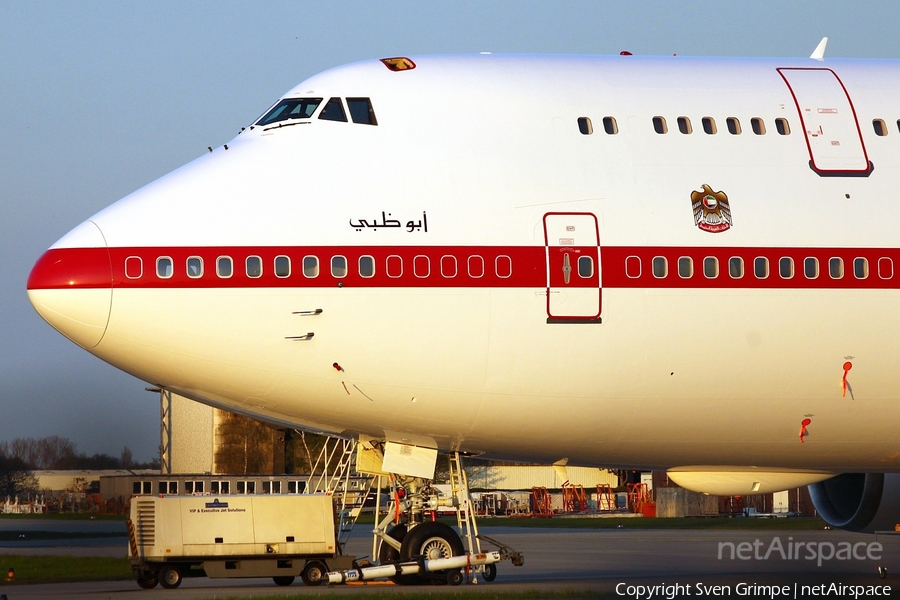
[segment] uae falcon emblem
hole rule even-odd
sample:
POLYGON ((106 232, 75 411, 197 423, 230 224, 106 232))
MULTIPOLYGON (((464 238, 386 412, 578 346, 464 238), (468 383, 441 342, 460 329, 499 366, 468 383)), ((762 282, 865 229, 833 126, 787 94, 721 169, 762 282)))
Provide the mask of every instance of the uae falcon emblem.
POLYGON ((715 192, 707 185, 703 183, 701 191, 693 191, 691 195, 692 205, 695 223, 701 230, 712 233, 718 233, 728 230, 732 225, 732 217, 727 195, 721 191, 715 192))

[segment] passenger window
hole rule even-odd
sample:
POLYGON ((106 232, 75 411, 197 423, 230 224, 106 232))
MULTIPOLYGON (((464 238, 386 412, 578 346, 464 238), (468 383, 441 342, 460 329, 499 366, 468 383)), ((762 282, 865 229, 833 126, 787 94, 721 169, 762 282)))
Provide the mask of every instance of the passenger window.
POLYGON ((677 263, 678 267, 678 271, 679 277, 684 278, 688 278, 692 277, 693 273, 693 262, 691 257, 682 256, 678 259, 677 263))
POLYGON ((347 103, 351 118, 354 123, 377 125, 377 122, 371 102, 369 98, 347 98, 347 103))
POLYGON ((754 260, 754 274, 756 278, 761 279, 766 279, 769 275, 769 262, 767 258, 763 257, 756 257, 754 260))
POLYGON ((781 278, 786 279, 791 279, 794 275, 794 262, 792 258, 788 257, 783 257, 779 259, 779 274, 781 278))
POLYGON ((172 277, 173 273, 172 259, 169 257, 159 257, 156 262, 156 270, 158 278, 166 279, 172 277))
POLYGON ((289 277, 291 272, 291 262, 289 256, 280 255, 275 257, 274 262, 274 270, 276 277, 281 278, 289 277))
POLYGON ((776 126, 776 130, 779 135, 790 135, 790 129, 789 122, 784 118, 777 118, 775 121, 776 126))
POLYGON ((336 278, 342 278, 346 276, 348 269, 346 256, 333 256, 331 259, 331 275, 336 278))
POLYGON ((714 278, 718 277, 719 273, 719 263, 717 257, 705 257, 703 262, 704 276, 707 278, 714 278))
POLYGON ((304 276, 308 278, 314 278, 318 276, 319 272, 319 262, 316 256, 309 255, 304 257, 302 263, 304 276))
POLYGON ((604 130, 607 134, 614 135, 618 133, 618 129, 616 120, 613 116, 608 116, 603 119, 604 130))
POLYGON ((738 257, 731 257, 729 260, 729 274, 731 278, 738 279, 742 278, 744 274, 744 262, 742 258, 738 257))
POLYGON ((395 278, 401 277, 403 272, 403 266, 402 257, 395 255, 387 256, 386 263, 386 272, 388 277, 395 278))
POLYGON ((142 277, 142 260, 140 257, 132 256, 125 259, 125 274, 128 279, 136 279, 142 277))
POLYGON ((424 255, 418 255, 414 257, 413 262, 414 275, 419 278, 427 278, 430 274, 430 261, 428 257, 424 255))
POLYGON ((654 130, 657 134, 663 134, 667 133, 667 126, 665 118, 661 116, 656 116, 652 119, 654 130))
POLYGON ((186 269, 188 277, 193 278, 198 278, 203 276, 203 261, 201 257, 192 256, 187 259, 186 264, 186 269))
POLYGON ((692 134, 692 126, 689 117, 683 116, 677 118, 677 122, 680 133, 685 134, 692 134))
POLYGON ((283 121, 299 119, 309 119, 323 99, 321 98, 295 98, 293 99, 285 99, 280 102, 254 124, 258 126, 264 126, 283 121))
POLYGON ((577 120, 579 130, 581 134, 585 135, 589 135, 593 133, 593 130, 591 120, 587 117, 579 117, 577 120))
POLYGON ((510 257, 506 255, 500 255, 495 260, 495 272, 498 278, 509 278, 512 274, 512 262, 510 257))
POLYGON ((231 257, 226 256, 222 256, 217 259, 217 273, 218 277, 223 278, 230 278, 233 273, 233 265, 231 257))
POLYGON ((885 122, 881 119, 873 119, 873 127, 875 132, 877 136, 886 136, 888 133, 887 128, 885 122))
POLYGON ((347 122, 347 118, 340 98, 331 97, 324 107, 318 118, 321 120, 326 120, 343 122, 347 122))
POLYGON ((808 257, 804 259, 804 274, 807 279, 814 279, 818 278, 819 274, 819 263, 817 258, 813 257, 808 257))
POLYGON ((890 258, 883 257, 879 259, 878 264, 878 269, 879 277, 885 280, 893 278, 893 264, 890 258))
POLYGON ((625 261, 626 276, 630 278, 639 278, 642 273, 642 265, 640 257, 636 256, 628 256, 625 261))
POLYGON ((367 278, 372 278, 375 274, 375 264, 374 257, 368 255, 364 255, 359 258, 359 272, 362 277, 367 278))
POLYGON ((704 117, 702 120, 703 131, 707 134, 712 135, 717 133, 717 129, 716 124, 714 118, 710 117, 704 117))
POLYGON ((663 278, 667 276, 667 259, 661 256, 657 256, 652 259, 652 272, 654 277, 659 278, 663 278))
POLYGON ((764 120, 758 117, 751 118, 751 127, 754 134, 759 135, 765 135, 766 131, 764 120))
POLYGON ((451 255, 444 255, 441 259, 441 273, 443 277, 448 278, 456 277, 457 273, 457 261, 455 257, 451 255))
POLYGON ((258 256, 248 256, 245 263, 246 269, 246 273, 249 278, 258 278, 262 276, 262 259, 258 256))
POLYGON ((855 258, 853 264, 853 269, 855 278, 860 279, 866 279, 869 273, 868 262, 866 258, 860 258, 855 258))
POLYGON ((478 255, 473 255, 468 258, 468 273, 471 278, 481 278, 484 274, 484 261, 482 257, 478 255))
POLYGON ((836 257, 834 257, 829 260, 829 274, 832 279, 839 279, 843 278, 844 274, 844 268, 843 259, 836 257))
POLYGON ((739 135, 742 131, 739 119, 735 117, 727 117, 726 122, 727 128, 729 133, 733 135, 739 135))
POLYGON ((578 258, 577 264, 578 274, 582 278, 589 278, 593 276, 593 261, 592 257, 588 256, 582 256, 578 258))

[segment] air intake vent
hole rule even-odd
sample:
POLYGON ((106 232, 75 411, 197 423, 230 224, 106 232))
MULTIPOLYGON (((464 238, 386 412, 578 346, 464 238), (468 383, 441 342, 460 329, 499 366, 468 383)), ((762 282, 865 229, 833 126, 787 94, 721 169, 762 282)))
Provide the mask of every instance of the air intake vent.
POLYGON ((137 515, 136 534, 139 546, 155 546, 155 514, 156 502, 153 500, 135 500, 137 503, 137 515))

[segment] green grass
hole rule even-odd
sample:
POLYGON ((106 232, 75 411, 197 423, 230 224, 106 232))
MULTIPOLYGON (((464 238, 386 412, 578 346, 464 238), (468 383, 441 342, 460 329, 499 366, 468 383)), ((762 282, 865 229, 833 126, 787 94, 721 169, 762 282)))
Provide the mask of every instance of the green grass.
MULTIPOLYGON (((612 598, 616 597, 615 593, 584 590, 552 591, 531 590, 517 591, 505 591, 491 590, 489 586, 480 586, 474 589, 464 585, 457 588, 441 586, 438 591, 426 591, 430 588, 412 588, 409 592, 385 591, 374 591, 370 588, 359 590, 367 600, 406 600, 411 599, 438 600, 448 598, 456 600, 511 600, 605 598, 612 598)), ((255 596, 256 600, 282 600, 294 598, 298 600, 310 598, 310 593, 299 595, 255 596)), ((345 593, 325 593, 316 593, 316 600, 346 600, 349 596, 345 593)), ((216 600, 238 600, 243 597, 233 596, 227 596, 216 600)))
POLYGON ((127 537, 127 532, 123 530, 122 532, 68 532, 16 530, 10 531, 0 531, 0 541, 21 541, 44 540, 77 539, 110 538, 123 538, 127 537))
POLYGON ((32 519, 49 520, 72 521, 90 520, 109 521, 126 521, 127 515, 104 514, 84 513, 53 513, 51 514, 0 514, 0 520, 19 520, 32 519))
POLYGON ((132 579, 133 578, 128 558, 92 557, 47 556, 0 555, 0 588, 7 585, 37 583, 56 583, 82 581, 102 581, 132 579), (7 581, 7 574, 10 568, 15 569, 15 576, 12 582, 7 581))

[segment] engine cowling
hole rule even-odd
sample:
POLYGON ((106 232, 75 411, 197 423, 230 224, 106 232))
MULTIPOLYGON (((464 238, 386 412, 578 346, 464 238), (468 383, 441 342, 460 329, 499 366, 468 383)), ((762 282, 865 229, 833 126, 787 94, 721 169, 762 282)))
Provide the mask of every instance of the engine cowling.
POLYGON ((893 531, 896 524, 900 523, 900 473, 846 473, 808 486, 812 501, 819 515, 832 526, 855 532, 868 532, 888 530, 893 531))

